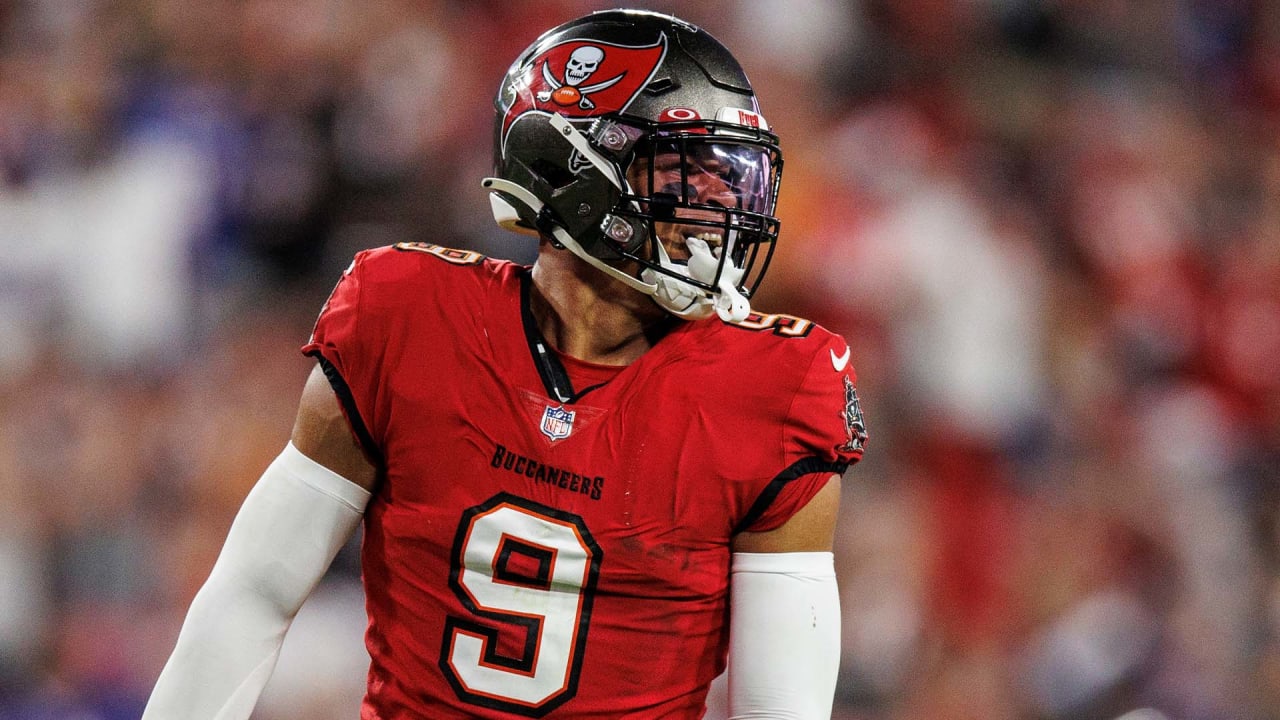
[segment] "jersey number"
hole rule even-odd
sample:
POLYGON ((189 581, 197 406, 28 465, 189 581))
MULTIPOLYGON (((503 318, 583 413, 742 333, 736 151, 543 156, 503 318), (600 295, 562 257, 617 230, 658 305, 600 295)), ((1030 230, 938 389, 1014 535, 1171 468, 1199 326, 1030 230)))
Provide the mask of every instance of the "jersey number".
POLYGON ((541 717, 576 695, 591 613, 592 599, 603 553, 585 527, 581 517, 502 492, 491 499, 464 512, 453 544, 450 587, 471 615, 448 617, 439 666, 459 697, 466 702, 531 717, 541 717))
POLYGON ((746 319, 731 324, 741 328, 756 331, 770 330, 776 335, 787 337, 806 337, 813 328, 813 323, 806 319, 784 314, 764 314, 752 312, 746 319))
POLYGON ((463 265, 473 265, 478 264, 486 257, 480 253, 473 251, 450 248, 430 243, 420 242, 398 242, 394 246, 397 250, 421 252, 433 255, 452 264, 463 265))

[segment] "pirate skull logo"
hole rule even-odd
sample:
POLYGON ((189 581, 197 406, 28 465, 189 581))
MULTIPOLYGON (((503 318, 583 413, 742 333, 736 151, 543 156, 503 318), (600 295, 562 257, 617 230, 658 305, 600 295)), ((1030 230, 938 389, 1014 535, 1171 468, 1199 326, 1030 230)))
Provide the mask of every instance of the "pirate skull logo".
POLYGON ((566 61, 562 82, 553 73, 547 60, 542 63, 543 79, 552 90, 538 92, 537 99, 541 102, 553 101, 562 107, 577 104, 580 109, 587 110, 593 109, 595 105, 588 96, 612 86, 622 79, 623 74, 589 85, 584 85, 598 70, 605 57, 605 52, 603 48, 591 45, 585 45, 574 50, 566 61))
POLYGON ((604 57, 604 50, 595 46, 584 46, 575 50, 567 61, 564 75, 566 83, 576 86, 585 82, 598 68, 604 57))
POLYGON ((640 46, 618 45, 588 40, 576 39, 554 45, 537 54, 511 71, 499 95, 504 115, 502 129, 504 140, 511 127, 518 119, 531 112, 541 115, 553 113, 569 118, 581 119, 624 110, 653 78, 665 57, 667 42, 665 34, 660 34, 653 44, 640 46))

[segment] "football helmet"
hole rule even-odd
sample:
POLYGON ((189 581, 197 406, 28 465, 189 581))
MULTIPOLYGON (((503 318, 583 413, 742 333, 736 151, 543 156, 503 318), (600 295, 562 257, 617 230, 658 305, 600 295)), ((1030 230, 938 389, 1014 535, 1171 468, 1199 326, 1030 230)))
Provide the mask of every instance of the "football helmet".
POLYGON ((769 265, 780 224, 774 215, 783 161, 777 139, 760 113, 752 86, 734 56, 706 31, 674 17, 649 11, 612 10, 593 13, 549 30, 524 51, 509 69, 496 96, 494 138, 495 176, 485 179, 496 221, 507 229, 542 234, 603 272, 654 298, 661 307, 683 319, 701 319, 717 313, 728 322, 746 318, 751 297, 769 265))

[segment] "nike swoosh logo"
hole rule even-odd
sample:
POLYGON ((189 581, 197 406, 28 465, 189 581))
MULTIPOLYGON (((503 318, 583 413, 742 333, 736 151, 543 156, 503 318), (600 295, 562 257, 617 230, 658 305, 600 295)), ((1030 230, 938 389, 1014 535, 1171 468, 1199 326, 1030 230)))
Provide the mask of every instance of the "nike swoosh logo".
POLYGON ((843 354, 839 356, 835 354, 834 350, 830 350, 831 362, 836 372, 840 372, 844 370, 849 361, 851 352, 849 347, 847 345, 843 354))

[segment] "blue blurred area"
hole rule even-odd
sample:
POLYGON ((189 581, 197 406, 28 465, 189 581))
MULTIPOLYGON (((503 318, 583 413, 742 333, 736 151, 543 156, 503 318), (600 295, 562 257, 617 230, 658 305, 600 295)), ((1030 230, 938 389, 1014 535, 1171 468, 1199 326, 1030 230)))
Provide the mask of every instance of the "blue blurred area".
MULTIPOLYGON (((849 337, 871 438, 867 459, 847 475, 838 553, 846 637, 835 718, 869 720, 929 718, 1203 720, 1280 717, 1280 115, 1280 8, 1262 0, 1112 0, 645 1, 705 26, 739 54, 784 145, 783 239, 756 308, 807 316, 849 337)), ((244 493, 286 440, 309 361, 297 354, 331 285, 357 249, 403 240, 429 241, 529 261, 533 243, 495 227, 479 182, 491 164, 491 96, 509 61, 543 29, 609 3, 410 0, 16 0, 0 4, 0 509, 0 719, 137 717, 244 493)), ((300 619, 256 718, 355 718, 363 678, 358 561, 349 547, 300 619)))

